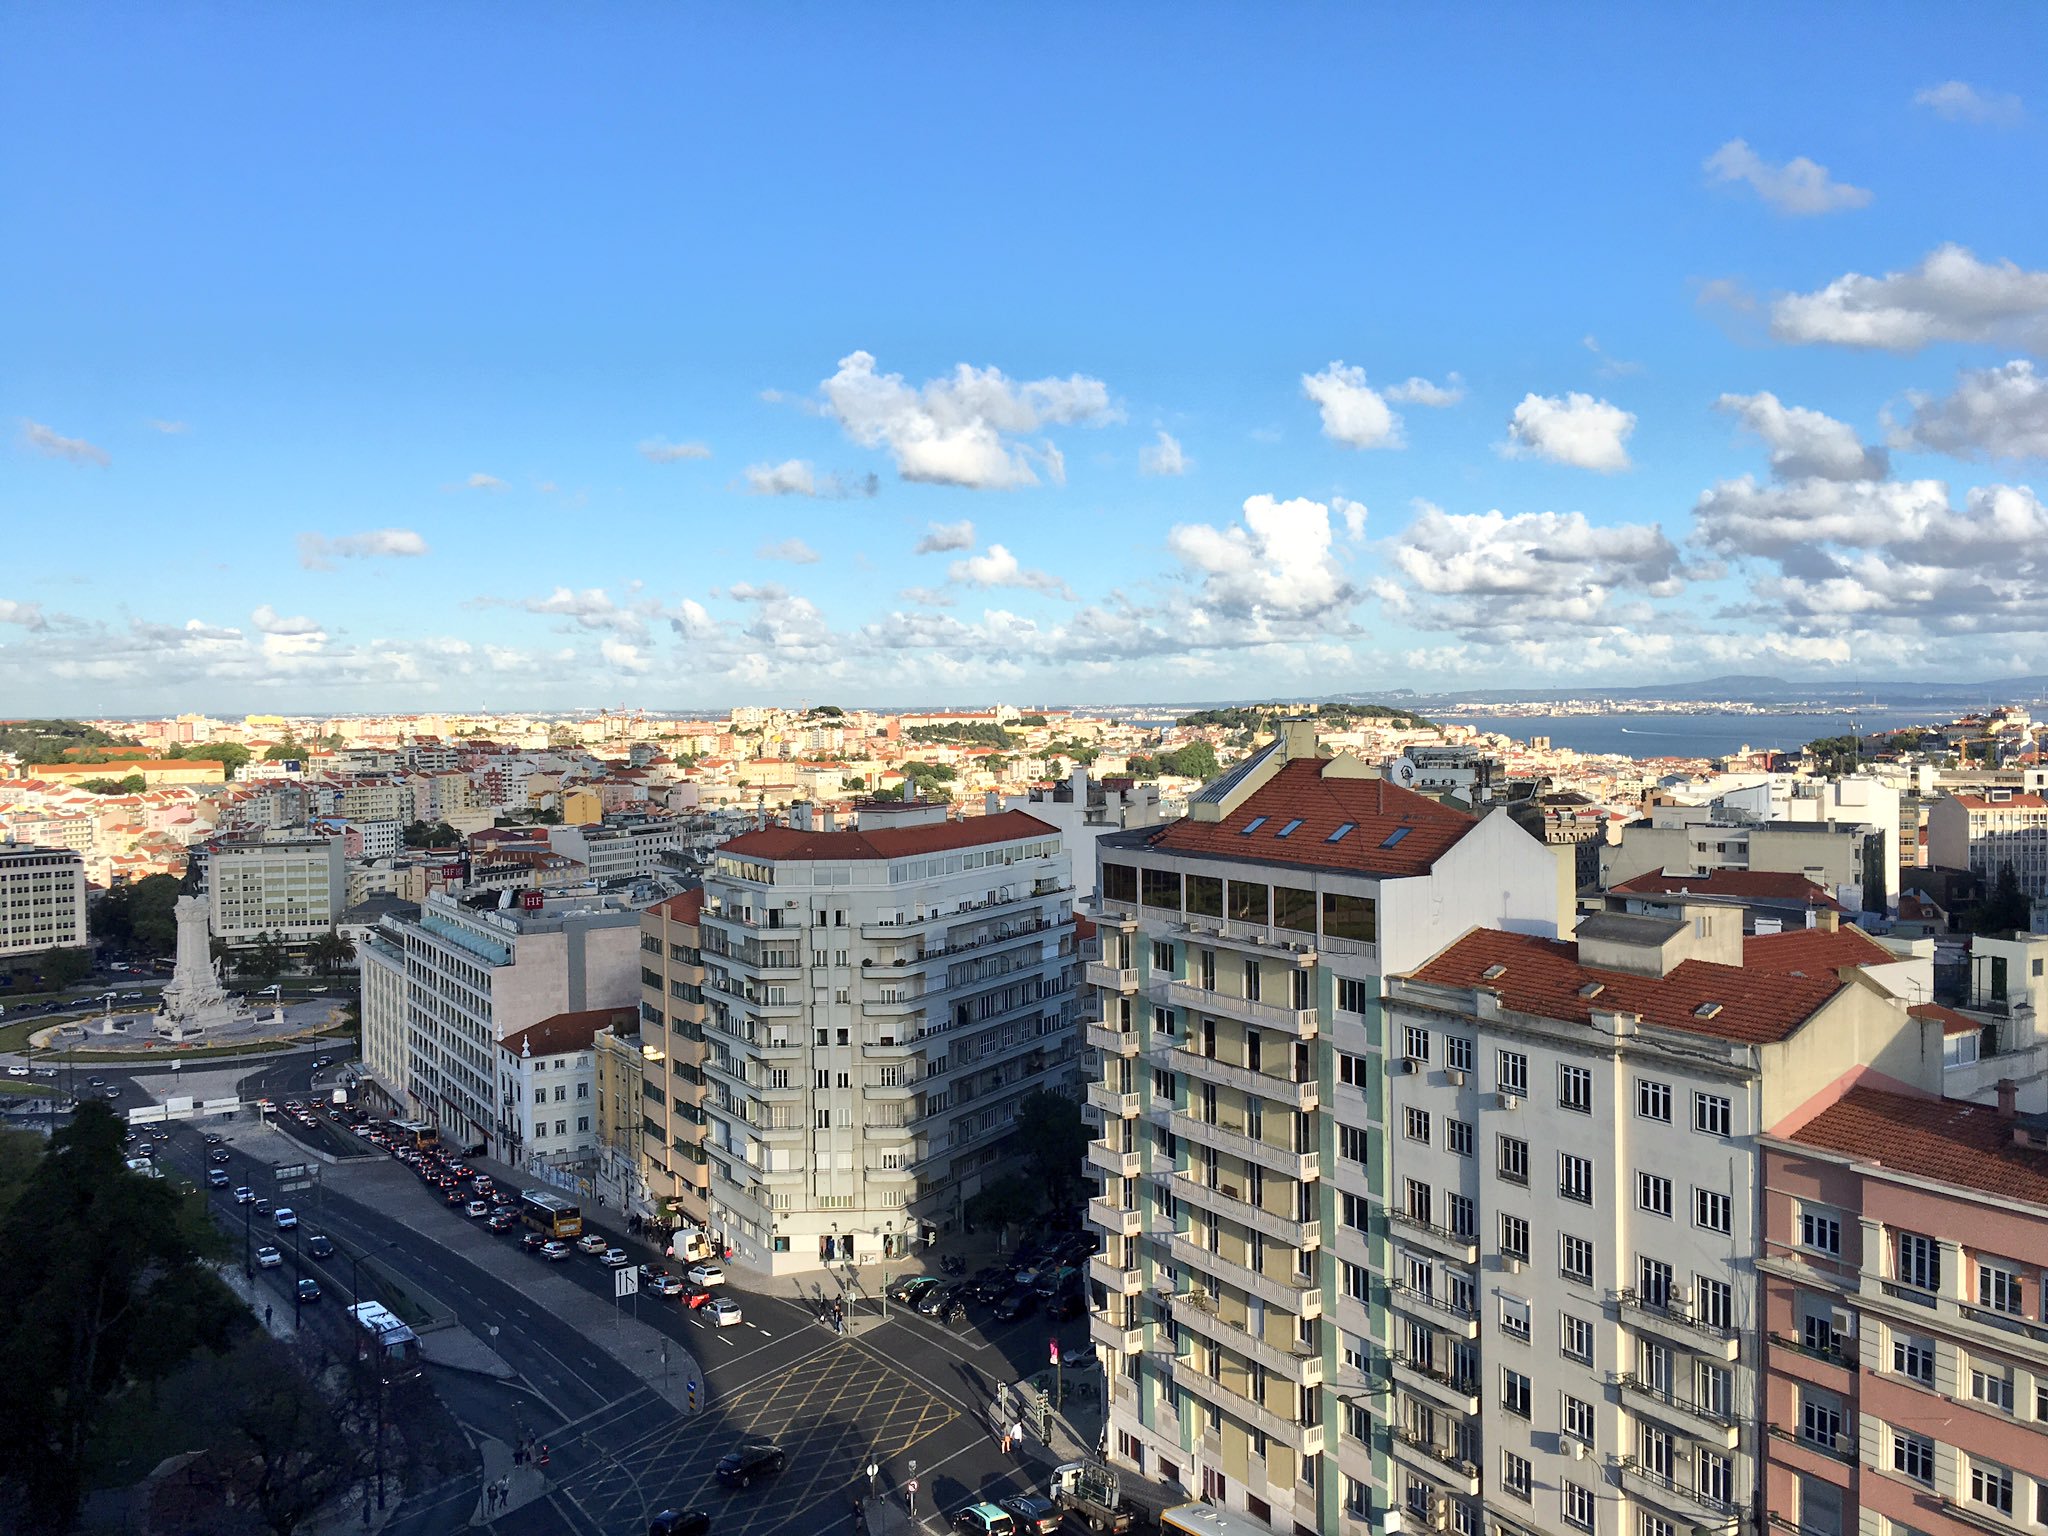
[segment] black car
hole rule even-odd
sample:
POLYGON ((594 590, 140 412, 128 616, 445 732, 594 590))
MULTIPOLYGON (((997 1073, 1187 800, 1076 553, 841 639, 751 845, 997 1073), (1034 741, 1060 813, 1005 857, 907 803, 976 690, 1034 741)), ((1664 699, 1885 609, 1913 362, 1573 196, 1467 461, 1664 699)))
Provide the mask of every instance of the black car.
POLYGON ((653 1517, 648 1528, 648 1536, 709 1536, 711 1517, 708 1511, 697 1510, 681 1512, 673 1510, 664 1510, 653 1517))
POLYGON ((323 1235, 316 1235, 307 1240, 305 1250, 308 1255, 317 1259, 329 1259, 335 1254, 335 1246, 329 1238, 323 1235))
POLYGON ((1083 1316, 1087 1309, 1086 1295, 1081 1289, 1067 1288, 1046 1303, 1046 1315, 1054 1321, 1063 1321, 1083 1316))
POLYGON ((540 1232, 530 1229, 521 1234, 520 1245, 523 1251, 529 1253, 538 1253, 548 1240, 540 1232))
POLYGON ((915 1306, 930 1291, 936 1288, 939 1283, 936 1278, 925 1276, 906 1277, 890 1288, 887 1293, 890 1300, 908 1306, 915 1306))
POLYGON ((1048 1500, 1035 1495, 1021 1494, 999 1499, 998 1506, 1012 1517, 1016 1524, 1017 1536, 1053 1536, 1062 1528, 1063 1512, 1048 1500))
POLYGON ((997 1321, 1006 1322, 1029 1315, 1037 1309, 1038 1297, 1031 1289, 1019 1287, 1010 1291, 995 1303, 993 1315, 997 1321))
POLYGON ((258 1219, 268 1219, 272 1213, 272 1203, 265 1199, 257 1199, 254 1203, 253 1216, 258 1219))
POLYGON ((298 1302, 305 1303, 317 1302, 321 1296, 320 1288, 312 1278, 302 1278, 297 1283, 296 1294, 298 1302))
POLYGON ((715 1476, 722 1485, 744 1489, 749 1487, 755 1480, 779 1474, 786 1465, 786 1453, 774 1444, 766 1442, 748 1442, 719 1459, 715 1468, 715 1476))

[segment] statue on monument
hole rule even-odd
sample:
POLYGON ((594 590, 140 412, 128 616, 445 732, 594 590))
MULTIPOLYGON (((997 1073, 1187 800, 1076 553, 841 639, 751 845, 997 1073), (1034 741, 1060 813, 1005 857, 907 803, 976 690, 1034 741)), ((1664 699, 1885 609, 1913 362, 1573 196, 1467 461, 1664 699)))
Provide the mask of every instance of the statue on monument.
POLYGON ((162 992, 163 1016, 158 1030, 174 1039, 233 1022, 237 1015, 211 952, 209 913, 210 903, 204 891, 199 858, 191 857, 174 911, 177 930, 174 975, 162 992))

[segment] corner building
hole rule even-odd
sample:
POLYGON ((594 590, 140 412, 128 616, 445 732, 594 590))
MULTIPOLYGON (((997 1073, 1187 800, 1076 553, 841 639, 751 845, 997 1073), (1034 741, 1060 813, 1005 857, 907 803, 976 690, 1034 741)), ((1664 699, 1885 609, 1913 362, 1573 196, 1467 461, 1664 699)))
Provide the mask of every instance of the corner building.
POLYGON ((1478 820, 1397 786, 1354 757, 1322 755, 1308 722, 1287 722, 1279 739, 1201 791, 1181 821, 1105 836, 1098 844, 1100 959, 1087 969, 1097 1011, 1085 1034, 1101 1065, 1087 1096, 1103 1125, 1087 1156, 1104 1189, 1088 1210, 1106 1245, 1091 1263, 1094 1339, 1110 1353, 1109 1453, 1114 1461, 1285 1529, 1316 1533, 1383 1529, 1391 1476, 1381 1397, 1372 1394, 1388 1350, 1386 1044, 1381 977, 1418 964, 1477 924, 1553 936, 1569 906, 1570 868, 1501 811, 1478 820))
POLYGON ((1016 1104, 1033 1089, 1077 1087, 1072 980, 1077 961, 1070 862, 1055 828, 1019 810, 953 821, 942 803, 864 804, 847 830, 800 807, 797 825, 744 832, 720 847, 705 881, 700 923, 708 1051, 703 1066, 710 1225, 744 1262, 779 1275, 897 1255, 959 1223, 964 1202, 1010 1169, 1016 1104))

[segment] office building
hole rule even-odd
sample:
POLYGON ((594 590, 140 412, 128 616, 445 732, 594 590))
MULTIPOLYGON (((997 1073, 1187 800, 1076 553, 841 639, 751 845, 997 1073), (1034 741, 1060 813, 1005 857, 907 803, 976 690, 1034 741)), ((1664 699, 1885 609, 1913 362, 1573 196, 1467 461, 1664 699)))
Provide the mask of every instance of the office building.
POLYGON ((54 948, 78 948, 87 943, 85 862, 79 852, 69 849, 0 841, 0 957, 23 956, 54 948))
POLYGON ((333 928, 348 905, 344 842, 337 836, 300 837, 215 843, 205 851, 205 874, 213 936, 234 947, 248 947, 264 937, 293 946, 306 943, 333 928))
POLYGON ((1957 794, 1935 801, 1928 810, 1928 848, 1934 866, 1970 870, 1980 876, 1987 891, 1994 888, 2005 868, 2012 868, 2021 893, 2029 897, 2048 896, 2048 796, 1994 787, 1980 794, 1957 794))

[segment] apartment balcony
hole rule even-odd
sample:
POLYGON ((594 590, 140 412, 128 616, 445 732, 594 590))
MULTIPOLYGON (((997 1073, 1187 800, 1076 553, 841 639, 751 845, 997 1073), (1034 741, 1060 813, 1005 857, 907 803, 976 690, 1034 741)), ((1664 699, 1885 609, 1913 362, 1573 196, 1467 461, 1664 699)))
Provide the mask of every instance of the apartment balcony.
POLYGON ((1271 1440, 1279 1442, 1303 1456, 1319 1455, 1324 1443, 1322 1426, 1304 1424, 1236 1392, 1222 1382, 1184 1364, 1177 1364, 1172 1372, 1173 1383, 1184 1391, 1214 1406, 1226 1414, 1262 1432, 1271 1440))
POLYGON ((1260 1166, 1299 1182, 1312 1181, 1320 1176, 1319 1153, 1291 1151, 1248 1133, 1243 1120, 1232 1118, 1209 1121, 1184 1112, 1175 1115, 1172 1125, 1174 1132, 1184 1139, 1260 1166))
POLYGON ((1249 1190, 1241 1180, 1208 1183, 1191 1170, 1178 1172, 1169 1188, 1177 1198, 1203 1207, 1224 1219, 1252 1229, 1290 1248, 1318 1248, 1321 1244, 1321 1222, 1282 1216, 1251 1200, 1249 1190))
POLYGON ((1479 1318, 1476 1310, 1455 1303, 1445 1298, 1418 1290, 1399 1280, 1389 1286, 1396 1307, 1422 1317, 1434 1328, 1454 1338, 1469 1340, 1476 1338, 1479 1330, 1479 1318))
POLYGON ((1445 1407, 1464 1415, 1477 1415, 1481 1409, 1479 1381, 1474 1377, 1454 1379, 1447 1368, 1433 1362, 1423 1362, 1405 1353, 1397 1353, 1391 1357, 1393 1374, 1397 1382, 1439 1407, 1445 1407))
POLYGON ((709 1044, 701 1038, 693 1039, 676 1035, 668 1048, 668 1056, 672 1065, 702 1066, 710 1057, 709 1044))
POLYGON ((1089 962, 1084 965, 1083 980, 1089 986, 1124 995, 1134 995, 1139 989, 1139 971, 1134 967, 1115 967, 1103 962, 1089 962))
POLYGON ((1680 1483, 1672 1477, 1649 1468, 1632 1456, 1624 1458, 1617 1464, 1622 1485, 1630 1493, 1668 1509, 1677 1511, 1684 1517, 1681 1523, 1689 1525, 1727 1525, 1740 1515, 1740 1506, 1680 1483))
POLYGON ((1176 1047, 1170 1063, 1173 1068, 1201 1081, 1229 1087, 1250 1094, 1279 1107, 1306 1113, 1320 1108, 1320 1084, 1313 1079, 1297 1080, 1254 1068, 1225 1062, 1200 1052, 1198 1040, 1192 1036, 1169 1037, 1176 1047))
MULTIPOLYGON (((978 903, 963 905, 955 910, 908 915, 892 920, 864 922, 859 926, 863 939, 879 942, 904 941, 933 929, 990 919, 1003 910, 1058 896, 1070 890, 1071 886, 1050 881, 1024 882, 1012 881, 1013 889, 1009 895, 978 903)), ((1043 926, 1057 926, 1047 921, 1043 926)), ((1005 937, 1019 936, 1014 932, 1005 937)))
POLYGON ((1123 1030, 1114 1025, 1099 1021, 1091 1021, 1085 1025, 1084 1038, 1087 1045, 1109 1056, 1135 1058, 1139 1053, 1140 1036, 1136 1030, 1123 1030))
POLYGON ((1130 1355, 1141 1352, 1145 1346, 1145 1326, 1133 1312, 1120 1319, 1109 1312, 1091 1312, 1089 1320, 1090 1339, 1100 1347, 1114 1353, 1130 1355))
POLYGON ((1299 1386, 1314 1387, 1322 1385, 1325 1366, 1321 1354, 1277 1345, 1247 1330, 1225 1321, 1217 1312, 1213 1298, 1177 1294, 1169 1299, 1169 1310, 1178 1325, 1194 1331, 1239 1356, 1256 1362, 1272 1373, 1299 1386))
POLYGON ((1140 1110, 1140 1095, 1135 1092, 1117 1092, 1102 1082, 1091 1082, 1086 1086, 1085 1097, 1086 1103, 1111 1117, 1120 1119, 1135 1118, 1140 1110))
POLYGON ((1303 969, 1313 966, 1317 959, 1314 935, 1295 933, 1291 930, 1275 930, 1268 925, 1203 916, 1190 916, 1185 920, 1169 923, 1170 930, 1198 944, 1228 949, 1267 960, 1287 961, 1303 969))
POLYGON ((1618 1295, 1622 1323, 1674 1342, 1685 1350, 1725 1362, 1734 1362, 1739 1356, 1740 1336, 1736 1330, 1698 1319, 1671 1303, 1660 1304, 1649 1300, 1633 1289, 1624 1289, 1618 1295))
POLYGON ((863 1017, 890 1019, 924 1015, 929 994, 921 993, 913 996, 893 998, 862 998, 860 1005, 863 1017))
POLYGON ((1389 1222, 1403 1240, 1464 1265, 1476 1264, 1478 1257, 1477 1235, 1457 1232, 1401 1210, 1390 1208, 1388 1214, 1389 1222))
POLYGON ((917 1176, 914 1164, 893 1168, 878 1166, 865 1166, 862 1173, 867 1181, 879 1187, 899 1188, 914 1183, 917 1176))
POLYGON ((1226 1284, 1297 1316, 1312 1318, 1322 1314, 1322 1295, 1320 1286, 1300 1278, 1276 1279, 1264 1272, 1230 1260, 1200 1244, 1188 1236, 1176 1233, 1167 1238, 1167 1248, 1178 1269, 1204 1274, 1219 1284, 1226 1284))
POLYGON ((1453 1447, 1433 1441, 1405 1425, 1390 1425, 1392 1447, 1396 1456, 1423 1470, 1430 1480, 1449 1490, 1470 1497, 1480 1493, 1482 1473, 1478 1465, 1461 1457, 1453 1447))
POLYGON ((1131 1297, 1139 1294, 1143 1285, 1141 1272, 1136 1266, 1137 1260, 1134 1252, 1132 1268, 1124 1268, 1105 1254, 1091 1256, 1088 1263, 1088 1275, 1091 1280, 1103 1286, 1110 1295, 1131 1297))
POLYGON ((1318 1016, 1314 1008, 1298 1009, 1234 996, 1201 988, 1186 982, 1171 981, 1154 993, 1172 1005, 1194 1013, 1228 1018, 1301 1039, 1314 1039, 1318 1032, 1318 1016))
POLYGON ((1089 1164, 1110 1177, 1119 1178, 1133 1178, 1139 1176, 1141 1160, 1138 1150, 1122 1151, 1114 1149, 1098 1138, 1087 1143, 1087 1156, 1089 1164))
POLYGON ((1112 1237, 1136 1237, 1143 1228, 1143 1213, 1138 1209, 1121 1206, 1099 1196, 1089 1201, 1087 1207, 1087 1220, 1092 1227, 1112 1237))
POLYGON ((1798 1430, 1775 1424, 1767 1426, 1770 1438, 1783 1445, 1793 1447, 1837 1464, 1854 1465, 1859 1458, 1859 1442, 1852 1428, 1827 1438, 1807 1433, 1803 1426, 1798 1430))
POLYGON ((903 1062, 917 1055, 920 1049, 919 1043, 912 1039, 899 1038, 892 1040, 862 1041, 861 1048, 862 1057, 872 1060, 903 1062))
POLYGON ((1704 1443, 1725 1450, 1733 1450, 1738 1443, 1739 1425, 1732 1413, 1701 1404, 1652 1385, 1632 1372, 1619 1377, 1619 1384, 1624 1395, 1654 1404, 1656 1415, 1673 1423, 1704 1443))

